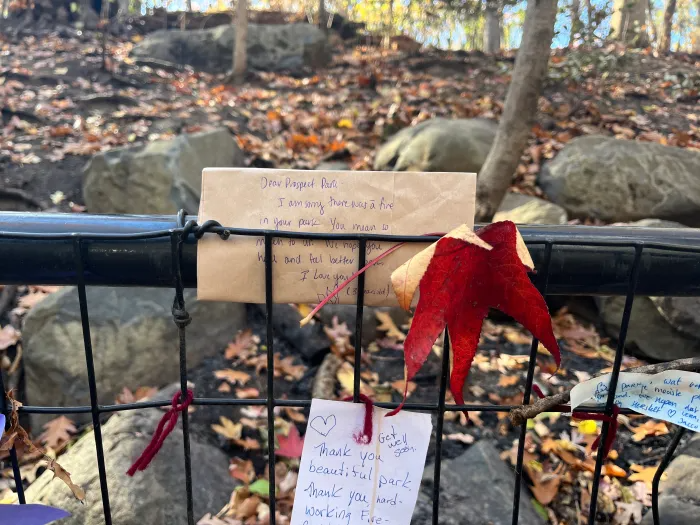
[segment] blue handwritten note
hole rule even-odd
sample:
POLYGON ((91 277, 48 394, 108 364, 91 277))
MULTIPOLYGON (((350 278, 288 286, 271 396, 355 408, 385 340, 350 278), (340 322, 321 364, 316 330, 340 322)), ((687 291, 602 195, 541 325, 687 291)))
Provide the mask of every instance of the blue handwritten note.
POLYGON ((366 444, 358 444, 352 436, 363 428, 365 406, 361 404, 313 399, 312 403, 296 489, 291 525, 409 525, 416 503, 432 428, 431 415, 404 411, 385 419, 386 410, 374 407, 372 441, 366 444))
MULTIPOLYGON (((665 372, 654 374, 620 373, 615 396, 615 404, 622 408, 628 408, 645 415, 679 425, 694 431, 700 430, 700 373, 671 370, 665 372)), ((610 380, 609 374, 577 384, 571 391, 571 404, 572 410, 583 404, 604 405, 607 399, 610 380)))

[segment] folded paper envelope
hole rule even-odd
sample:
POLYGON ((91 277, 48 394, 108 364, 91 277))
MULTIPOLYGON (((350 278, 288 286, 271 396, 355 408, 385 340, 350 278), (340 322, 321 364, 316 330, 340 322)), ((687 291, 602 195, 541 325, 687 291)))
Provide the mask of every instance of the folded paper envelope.
MULTIPOLYGON (((472 173, 367 172, 224 168, 208 168, 203 171, 199 223, 212 219, 227 227, 300 232, 397 235, 418 235, 447 232, 462 224, 474 225, 476 176, 472 173)), ((274 238, 272 243, 273 299, 275 303, 317 303, 359 268, 358 242, 343 240, 311 240, 274 238)), ((263 237, 233 236, 224 241, 214 234, 207 234, 198 243, 198 299, 206 300, 265 303, 265 254, 263 237)), ((391 272, 428 244, 414 243, 403 246, 368 270, 365 282, 365 304, 369 306, 394 306, 398 304, 391 287, 391 272)), ((368 239, 366 249, 367 263, 395 244, 368 239)), ((358 284, 354 282, 332 300, 337 304, 355 304, 358 284)))

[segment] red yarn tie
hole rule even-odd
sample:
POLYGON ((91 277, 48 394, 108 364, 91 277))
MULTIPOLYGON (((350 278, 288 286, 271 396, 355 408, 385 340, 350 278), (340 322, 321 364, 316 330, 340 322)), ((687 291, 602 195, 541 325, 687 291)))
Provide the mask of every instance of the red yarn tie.
MULTIPOLYGON (((359 398, 365 405, 365 414, 362 432, 356 432, 353 437, 357 444, 368 444, 371 442, 373 433, 373 424, 372 420, 373 412, 373 402, 369 397, 360 393, 359 398)), ((350 396, 343 399, 343 401, 352 401, 354 397, 350 396)))
POLYGON ((172 398, 171 407, 163 416, 158 425, 150 442, 143 452, 127 472, 128 476, 133 476, 136 472, 145 470, 158 452, 162 446, 165 440, 177 424, 179 413, 187 409, 193 400, 193 391, 188 388, 185 402, 179 403, 181 392, 176 392, 172 398))

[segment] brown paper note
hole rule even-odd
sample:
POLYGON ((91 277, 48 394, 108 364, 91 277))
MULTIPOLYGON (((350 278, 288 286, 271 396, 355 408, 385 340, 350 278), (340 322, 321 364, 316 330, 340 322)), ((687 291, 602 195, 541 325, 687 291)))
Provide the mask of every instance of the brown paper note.
MULTIPOLYGON (((464 223, 474 226, 476 174, 470 173, 364 172, 221 168, 208 168, 203 171, 199 223, 213 219, 228 227, 306 232, 417 235, 446 232, 464 223)), ((358 243, 354 241, 326 241, 277 238, 273 240, 273 300, 277 303, 317 303, 358 269, 358 243)), ((264 243, 262 238, 234 236, 225 241, 212 234, 206 234, 200 241, 198 247, 198 298, 204 300, 265 303, 264 243)), ((391 272, 428 244, 405 245, 366 271, 365 304, 369 306, 393 306, 398 304, 390 285, 391 272)), ((355 280, 331 301, 336 304, 354 304, 358 285, 355 280)), ((368 241, 366 255, 368 262, 391 247, 393 243, 368 241)))

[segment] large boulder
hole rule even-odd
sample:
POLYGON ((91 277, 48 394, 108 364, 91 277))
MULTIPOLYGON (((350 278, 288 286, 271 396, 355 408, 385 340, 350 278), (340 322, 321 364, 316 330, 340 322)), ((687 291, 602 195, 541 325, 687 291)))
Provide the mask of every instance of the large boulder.
MULTIPOLYGON (((700 297, 651 297, 637 296, 634 301, 626 341, 626 347, 650 359, 664 361, 700 356, 700 297)), ((614 337, 618 337, 626 297, 617 296, 598 299, 600 313, 606 332, 614 337)), ((683 224, 655 219, 646 219, 628 224, 633 227, 664 228, 685 228, 683 224)))
MULTIPOLYGON (((515 479, 512 469, 500 458, 497 449, 486 440, 481 440, 470 448, 467 452, 452 460, 443 460, 441 467, 439 513, 438 524, 443 525, 506 525, 512 522, 512 504, 515 479)), ((411 523, 415 525, 426 525, 431 523, 433 500, 434 475, 433 466, 427 466, 424 472, 416 507, 411 523)), ((523 484, 520 505, 518 524, 523 525, 544 525, 544 521, 537 513, 527 493, 527 489, 523 484)))
POLYGON ((379 150, 375 156, 374 170, 452 172, 479 172, 488 154, 496 134, 497 124, 492 121, 481 119, 452 119, 434 118, 420 123, 416 126, 404 129, 391 137, 379 150))
MULTIPOLYGON (((179 378, 179 334, 171 313, 174 293, 172 289, 87 287, 87 294, 98 400, 101 404, 113 404, 116 395, 125 387, 158 386, 179 378)), ((77 288, 67 287, 50 296, 30 310, 24 321, 23 338, 27 397, 30 404, 42 406, 90 405, 82 329, 77 288)), ((197 302, 195 290, 186 290, 185 295, 186 307, 193 321, 187 329, 187 364, 194 368, 206 358, 217 354, 234 338, 238 330, 246 328, 247 320, 245 304, 197 302)), ((37 428, 53 416, 33 414, 32 425, 37 428)), ((90 414, 75 414, 74 419, 81 423, 91 421, 90 414)))
MULTIPOLYGON (((323 32, 319 28, 309 24, 263 25, 249 24, 247 39, 247 60, 250 68, 273 71, 288 70, 299 70, 305 66, 314 68, 326 65, 330 60, 330 50, 323 32)), ((180 64, 188 64, 197 69, 212 73, 224 73, 231 69, 235 30, 231 24, 208 29, 182 30, 161 30, 150 34, 133 48, 132 55, 136 57, 152 58, 180 64)))
MULTIPOLYGON (((114 523, 121 525, 187 525, 187 514, 185 492, 184 454, 181 421, 173 432, 168 436, 159 452, 146 470, 130 477, 125 473, 147 445, 163 412, 156 409, 116 412, 102 427, 103 444, 111 513, 114 523)), ((82 487, 86 493, 86 504, 81 504, 61 481, 53 478, 53 472, 45 471, 26 491, 27 502, 44 504, 64 509, 73 515, 60 521, 62 525, 104 525, 104 518, 97 463, 95 457, 95 439, 92 431, 80 439, 58 460, 62 467, 69 472, 74 483, 82 487)), ((193 436, 190 443, 192 462, 192 482, 195 520, 208 512, 216 513, 226 504, 237 483, 228 474, 228 459, 224 453, 211 445, 202 443, 193 436)), ((169 399, 169 395, 160 397, 169 399)))
POLYGON ((242 166, 244 161, 243 154, 232 135, 225 128, 206 132, 179 136, 171 140, 152 142, 142 146, 119 148, 95 155, 85 168, 83 183, 83 193, 88 210, 93 213, 150 214, 172 214, 183 208, 190 213, 196 213, 199 205, 202 170, 206 167, 231 167, 242 166))
MULTIPOLYGON (((681 454, 674 459, 666 470, 668 478, 660 484, 659 512, 660 522, 666 525, 697 525, 700 514, 700 435, 696 433, 683 450, 681 454)), ((641 525, 652 525, 654 520, 651 510, 644 517, 641 525)))
POLYGON ((571 216, 579 218, 592 217, 608 221, 632 221, 649 217, 676 221, 693 226, 700 226, 700 152, 657 144, 623 140, 600 136, 587 136, 577 138, 568 143, 556 157, 544 165, 539 178, 539 184, 550 199, 565 208, 571 216))
POLYGON ((560 206, 537 197, 514 193, 508 193, 503 200, 498 210, 493 218, 493 222, 509 220, 517 224, 566 224, 568 220, 566 211, 560 206))

